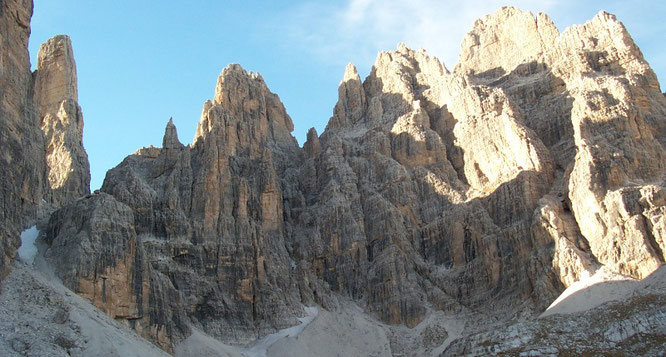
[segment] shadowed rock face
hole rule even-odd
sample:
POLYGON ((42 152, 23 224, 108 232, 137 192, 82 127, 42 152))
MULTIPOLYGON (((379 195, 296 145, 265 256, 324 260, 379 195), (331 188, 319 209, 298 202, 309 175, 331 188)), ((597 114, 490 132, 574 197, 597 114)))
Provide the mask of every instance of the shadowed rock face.
POLYGON ((605 12, 560 34, 548 17, 506 7, 478 21, 463 42, 460 60, 453 72, 424 51, 414 51, 401 44, 396 51, 380 52, 369 76, 363 82, 352 64, 346 67, 333 115, 321 137, 312 128, 302 150, 290 134, 294 127, 277 95, 269 91, 262 77, 231 64, 220 74, 213 101, 206 101, 192 146, 181 144, 171 120, 167 125, 162 148, 143 148, 108 172, 101 193, 76 201, 54 214, 49 225, 50 259, 61 268, 56 271, 69 286, 168 351, 195 326, 225 341, 244 342, 294 323, 303 303, 333 307, 331 295, 349 296, 386 323, 414 326, 422 321, 428 307, 448 312, 473 311, 498 321, 515 315, 529 316, 544 309, 566 287, 603 265, 615 272, 642 279, 664 262, 664 166, 666 123, 666 102, 655 76, 621 23, 605 12), (68 245, 94 247, 92 255, 66 254, 68 245))
MULTIPOLYGON (((300 148, 289 132, 294 126, 277 96, 270 92, 259 75, 248 73, 236 64, 223 69, 218 82, 214 101, 205 103, 194 146, 181 145, 173 121, 167 123, 162 148, 143 148, 108 173, 100 193, 91 197, 92 202, 103 199, 106 205, 119 205, 129 210, 130 216, 125 219, 124 211, 84 208, 93 211, 92 219, 101 219, 106 213, 110 222, 123 222, 132 236, 128 244, 107 244, 117 246, 118 254, 97 256, 93 261, 104 258, 104 271, 107 276, 122 276, 126 284, 137 279, 128 289, 110 290, 111 278, 106 278, 106 298, 91 300, 104 311, 118 309, 109 301, 136 301, 133 315, 128 317, 115 313, 115 318, 147 323, 136 329, 169 351, 171 344, 189 335, 189 327, 169 317, 175 314, 187 314, 188 322, 222 339, 249 342, 261 334, 292 325, 301 310, 301 294, 287 248, 288 227, 285 221, 285 202, 297 194, 297 180, 288 177, 301 160, 300 148)), ((69 286, 85 295, 84 287, 92 273, 84 276, 86 269, 58 271, 69 286)), ((70 234, 63 234, 59 227, 65 219, 58 218, 61 210, 51 219, 50 228, 53 246, 74 244, 70 234)), ((118 235, 110 228, 107 232, 92 224, 80 226, 79 236, 106 241, 106 234, 118 235)), ((53 252, 49 257, 57 266, 74 257, 53 252)), ((98 279, 93 285, 105 283, 98 279)), ((69 208, 72 214, 78 210, 69 208)))
POLYGON ((26 223, 25 214, 34 216, 42 198, 42 171, 44 158, 41 154, 44 149, 37 118, 32 108, 31 91, 32 81, 29 58, 27 47, 30 30, 29 24, 32 13, 32 3, 25 4, 21 1, 3 1, 1 5, 0 22, 0 49, 3 59, 0 63, 0 87, 2 98, 0 104, 0 146, 2 150, 0 157, 0 205, 2 205, 0 231, 0 277, 4 277, 20 243, 19 238, 20 231, 26 223))
POLYGON ((81 141, 83 121, 76 94, 76 72, 70 40, 65 36, 58 36, 46 42, 40 49, 36 73, 31 73, 27 46, 32 12, 32 1, 20 1, 8 0, 0 3, 0 52, 2 56, 0 63, 0 145, 1 151, 0 168, 0 278, 4 277, 20 243, 18 234, 29 224, 33 224, 37 217, 89 192, 89 164, 81 141))

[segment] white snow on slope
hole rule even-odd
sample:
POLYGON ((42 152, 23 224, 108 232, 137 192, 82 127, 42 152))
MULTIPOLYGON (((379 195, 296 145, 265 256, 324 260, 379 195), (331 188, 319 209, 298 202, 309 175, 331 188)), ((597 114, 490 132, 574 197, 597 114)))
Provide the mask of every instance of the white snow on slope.
POLYGON ((618 274, 611 271, 604 266, 596 271, 593 275, 584 277, 584 278, 568 287, 539 317, 543 317, 555 314, 569 314, 588 310, 608 302, 626 299, 635 291, 638 286, 638 281, 629 277, 618 274))
POLYGON ((36 226, 32 226, 21 233, 21 245, 18 250, 18 255, 21 260, 26 263, 31 264, 33 263, 35 256, 37 252, 37 246, 35 245, 35 241, 39 234, 39 230, 37 230, 36 226))
POLYGON ((299 318, 300 324, 287 328, 266 336, 258 341, 254 346, 246 349, 239 349, 239 352, 248 357, 267 357, 267 352, 271 345, 284 338, 291 337, 295 337, 302 333, 305 328, 317 317, 319 312, 317 307, 305 307, 306 315, 305 317, 299 318))

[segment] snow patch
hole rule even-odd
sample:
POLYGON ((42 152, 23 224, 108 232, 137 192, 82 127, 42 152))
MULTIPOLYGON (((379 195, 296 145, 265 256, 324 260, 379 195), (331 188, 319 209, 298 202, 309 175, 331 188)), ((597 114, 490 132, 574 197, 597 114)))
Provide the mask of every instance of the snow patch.
POLYGON ((298 318, 300 324, 284 329, 280 330, 276 333, 270 334, 261 339, 252 347, 243 349, 239 349, 239 352, 248 357, 267 357, 267 352, 270 346, 282 338, 298 336, 317 316, 319 311, 317 307, 304 307, 307 315, 304 317, 298 318))
POLYGON ((32 226, 21 233, 21 245, 18 250, 18 255, 20 260, 31 265, 33 264, 36 254, 38 250, 35 242, 40 233, 36 226, 32 226))
POLYGON ((613 272, 603 266, 590 276, 586 272, 582 279, 568 287, 539 317, 543 317, 555 314, 569 314, 589 310, 610 301, 621 300, 631 295, 636 288, 636 280, 613 272))

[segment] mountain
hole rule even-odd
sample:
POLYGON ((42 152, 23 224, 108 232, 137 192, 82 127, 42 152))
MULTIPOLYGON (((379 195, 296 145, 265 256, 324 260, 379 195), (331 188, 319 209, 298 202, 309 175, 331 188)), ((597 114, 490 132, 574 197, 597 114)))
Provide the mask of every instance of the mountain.
POLYGON ((76 68, 70 39, 66 36, 57 36, 49 40, 41 46, 38 55, 37 69, 31 73, 29 56, 27 47, 32 13, 32 1, 7 0, 0 3, 0 52, 2 56, 0 63, 0 84, 2 100, 0 104, 0 146, 2 150, 0 165, 0 201, 2 205, 0 212, 0 277, 5 277, 9 271, 9 266, 20 244, 19 235, 21 230, 64 204, 90 192, 90 173, 87 155, 82 145, 83 117, 77 102, 78 98, 76 68))
MULTIPOLYGON (((30 165, 2 162, 4 192, 17 203, 22 194, 33 200, 17 212, 6 208, 3 219, 13 223, 3 241, 9 258, 17 242, 15 233, 40 214, 45 246, 41 252, 64 285, 167 352, 181 354, 199 344, 248 344, 294 325, 316 305, 319 313, 297 339, 286 337, 262 345, 269 354, 332 354, 349 340, 348 353, 409 355, 615 353, 657 354, 664 346, 665 321, 663 271, 665 242, 666 102, 656 77, 623 25, 612 15, 602 11, 591 20, 560 33, 548 16, 505 7, 477 21, 464 39, 458 64, 451 72, 436 58, 399 44, 396 51, 380 52, 368 77, 362 81, 352 63, 345 70, 331 119, 321 136, 312 128, 302 149, 291 135, 293 124, 278 96, 270 91, 261 76, 233 63, 221 71, 213 99, 205 102, 193 144, 182 145, 172 121, 167 122, 162 147, 143 147, 108 172, 100 191, 88 195, 87 159, 80 143, 82 120, 76 101, 76 75, 69 39, 58 36, 43 46, 36 74, 31 76, 25 61, 15 64, 19 86, 2 85, 21 101, 3 100, 3 125, 24 125, 4 147, 36 157, 30 165), (601 286, 584 285, 592 276, 602 285, 619 278, 637 286, 621 296, 607 296, 601 286), (571 308, 573 299, 592 294, 583 310, 571 308), (17 174, 42 173, 21 179, 30 187, 17 192, 17 174), (44 139, 25 148, 20 134, 44 139), (384 342, 369 346, 346 333, 384 342), (21 121, 21 113, 40 113, 41 125, 36 117, 21 121)), ((23 40, 10 49, 24 56, 29 10, 3 11, 3 25, 16 25, 6 38, 23 40), (19 23, 13 14, 24 14, 19 23)))

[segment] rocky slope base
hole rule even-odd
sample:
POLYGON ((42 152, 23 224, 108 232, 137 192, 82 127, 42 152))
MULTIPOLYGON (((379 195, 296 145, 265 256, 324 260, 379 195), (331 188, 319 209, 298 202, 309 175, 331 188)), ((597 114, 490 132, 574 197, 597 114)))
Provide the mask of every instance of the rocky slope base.
POLYGON ((485 356, 490 355, 555 355, 559 356, 612 355, 661 356, 666 346, 666 268, 662 267, 642 281, 603 281, 575 292, 555 306, 559 311, 552 314, 544 314, 537 319, 504 324, 494 331, 490 329, 456 340, 446 350, 445 355, 485 356), (622 291, 622 297, 614 298, 602 304, 596 301, 622 291), (566 312, 569 308, 575 312, 566 312))
MULTIPOLYGON (((267 337, 246 348, 227 345, 199 330, 193 329, 191 335, 176 345, 173 352, 176 357, 201 356, 230 357, 253 356, 388 356, 527 355, 634 355, 659 356, 666 347, 666 313, 663 300, 666 295, 666 272, 663 267, 641 281, 606 272, 585 278, 572 286, 539 318, 513 321, 497 321, 491 316, 469 313, 447 314, 440 311, 430 311, 419 325, 409 328, 403 325, 387 325, 367 314, 349 299, 338 298, 335 309, 320 309, 314 318, 299 329, 289 328, 277 334, 280 338, 267 337)), ((41 243, 35 261, 21 260, 14 262, 11 274, 3 281, 4 287, 0 295, 0 352, 4 356, 162 356, 166 354, 99 310, 87 300, 78 296, 62 285, 43 256, 46 246, 41 243)))
MULTIPOLYGON (((26 127, 20 131, 43 139, 34 154, 44 164, 20 167, 42 173, 26 181, 31 186, 7 197, 18 202, 21 194, 63 207, 52 214, 45 228, 46 258, 64 285, 169 353, 204 340, 246 345, 268 334, 297 324, 307 305, 342 314, 326 318, 335 325, 354 303, 370 315, 357 319, 349 329, 376 324, 384 331, 359 329, 388 343, 359 350, 396 354, 473 354, 525 352, 658 351, 663 344, 663 289, 651 296, 638 297, 636 308, 611 306, 574 316, 537 318, 566 288, 599 271, 643 280, 662 266, 665 258, 666 101, 654 74, 622 24, 604 11, 588 22, 560 33, 548 17, 505 7, 477 22, 463 41, 459 62, 451 72, 436 58, 399 44, 397 51, 381 52, 364 82, 352 64, 346 67, 333 115, 321 137, 312 128, 302 149, 291 135, 293 125, 277 95, 269 90, 261 76, 231 64, 221 72, 213 99, 205 102, 193 144, 182 145, 172 122, 167 123, 162 148, 142 148, 108 172, 101 191, 64 204, 87 191, 87 162, 78 146, 82 122, 76 101, 75 72, 69 41, 60 36, 45 44, 36 75, 12 88, 36 94, 14 93, 24 107, 3 103, 3 108, 13 108, 5 126, 29 107, 42 118, 41 131, 26 127), (605 330, 611 321, 621 325, 640 332, 615 334, 605 330), (633 325, 651 311, 659 311, 647 330, 633 325), (554 341, 550 334, 565 330, 575 342, 554 341)), ((17 242, 9 235, 2 241, 10 255, 17 242)), ((26 218, 8 217, 16 229, 25 226, 26 218)), ((18 12, 3 11, 3 23, 11 23, 18 12)), ((45 210, 33 201, 28 219, 45 210)), ((26 151, 18 135, 9 147, 26 151)), ((12 162, 3 163, 3 176, 22 172, 7 170, 12 162)), ((18 38, 27 40, 26 27, 18 26, 18 38)), ((292 341, 306 352, 314 347, 292 341)), ((274 346, 289 351, 285 341, 274 346)))
POLYGON ((0 299, 0 355, 4 357, 25 356, 54 357, 77 356, 116 356, 139 357, 157 356, 166 357, 168 354, 139 336, 132 330, 115 321, 98 309, 88 301, 69 290, 55 277, 50 266, 45 263, 42 257, 38 256, 34 264, 18 260, 12 263, 12 271, 4 281, 0 299))

